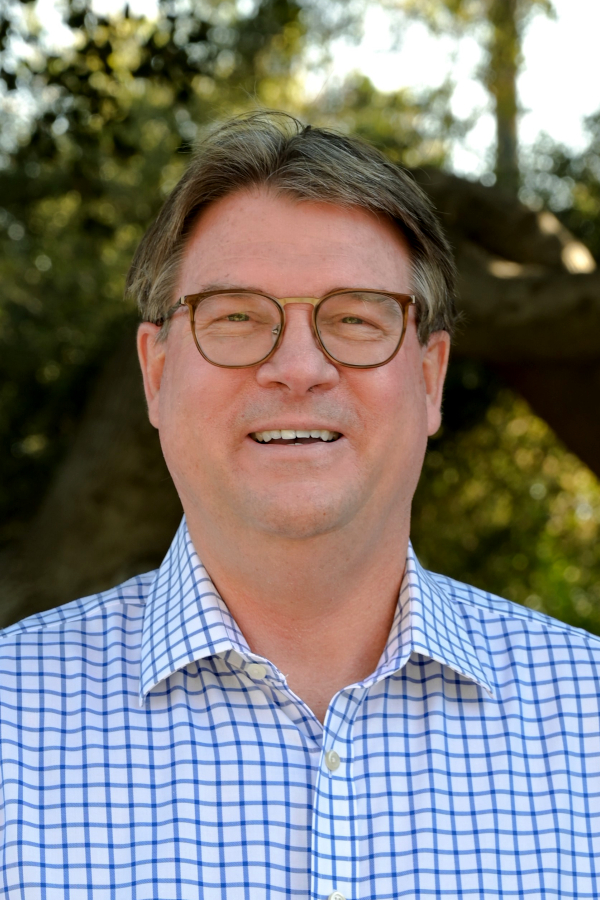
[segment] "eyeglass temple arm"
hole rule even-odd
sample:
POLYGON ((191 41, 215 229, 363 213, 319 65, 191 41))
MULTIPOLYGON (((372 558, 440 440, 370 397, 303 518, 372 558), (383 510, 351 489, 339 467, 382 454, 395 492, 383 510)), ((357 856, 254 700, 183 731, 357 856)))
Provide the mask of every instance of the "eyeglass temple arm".
POLYGON ((163 316, 158 318, 154 320, 154 324, 161 326, 167 321, 182 307, 186 305, 185 300, 187 299, 183 296, 178 299, 178 300, 163 316))

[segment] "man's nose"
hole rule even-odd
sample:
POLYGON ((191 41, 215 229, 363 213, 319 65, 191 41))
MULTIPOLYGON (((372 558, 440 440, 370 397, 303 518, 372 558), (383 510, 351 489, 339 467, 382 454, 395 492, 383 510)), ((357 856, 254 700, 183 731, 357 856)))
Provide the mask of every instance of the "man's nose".
POLYGON ((312 325, 312 306, 304 303, 293 303, 286 306, 286 322, 283 336, 279 347, 270 359, 257 368, 257 381, 264 387, 275 383, 283 385, 295 394, 303 394, 315 388, 329 389, 339 382, 339 371, 323 352, 317 341, 312 325))

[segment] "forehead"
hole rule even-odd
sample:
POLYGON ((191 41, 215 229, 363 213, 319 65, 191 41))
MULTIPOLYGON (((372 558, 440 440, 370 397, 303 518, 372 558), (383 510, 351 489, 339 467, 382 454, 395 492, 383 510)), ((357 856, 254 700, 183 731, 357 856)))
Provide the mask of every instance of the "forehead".
POLYGON ((319 295, 337 287, 356 286, 405 291, 410 287, 410 256, 405 238, 391 219, 358 207, 346 208, 323 202, 299 200, 262 188, 236 192, 214 203, 203 212, 196 223, 188 241, 180 273, 179 293, 189 293, 217 285, 260 288, 277 295, 310 294, 319 295))

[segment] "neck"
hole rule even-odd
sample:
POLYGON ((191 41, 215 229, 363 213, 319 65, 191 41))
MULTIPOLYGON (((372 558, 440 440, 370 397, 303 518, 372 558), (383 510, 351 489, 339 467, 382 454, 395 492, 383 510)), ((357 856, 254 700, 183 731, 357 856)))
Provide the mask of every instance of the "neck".
POLYGON ((332 698, 339 690, 365 678, 374 671, 384 649, 391 627, 405 565, 409 528, 409 514, 404 515, 400 521, 380 523, 378 527, 353 527, 304 540, 288 540, 267 533, 236 529, 186 510, 188 526, 193 543, 213 581, 253 652, 269 660, 286 676, 289 685, 322 722, 332 698))

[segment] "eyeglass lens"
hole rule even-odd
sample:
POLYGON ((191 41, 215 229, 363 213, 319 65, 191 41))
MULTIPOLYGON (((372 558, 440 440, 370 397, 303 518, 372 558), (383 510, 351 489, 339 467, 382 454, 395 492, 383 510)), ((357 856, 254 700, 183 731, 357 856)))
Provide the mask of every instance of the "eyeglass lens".
MULTIPOLYGON (((277 341, 282 324, 282 316, 279 306, 269 298, 258 294, 230 292, 212 295, 202 300, 196 308, 194 318, 196 339, 203 353, 211 361, 222 366, 248 366, 258 363, 270 353, 277 341)), ((403 325, 403 309, 393 298, 385 294, 358 292, 332 294, 318 306, 316 314, 316 328, 323 345, 329 354, 341 363, 353 365, 376 365, 387 361, 394 353, 402 337, 403 325)))

